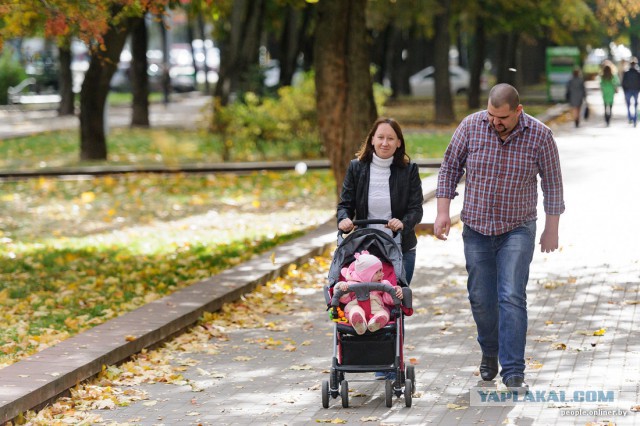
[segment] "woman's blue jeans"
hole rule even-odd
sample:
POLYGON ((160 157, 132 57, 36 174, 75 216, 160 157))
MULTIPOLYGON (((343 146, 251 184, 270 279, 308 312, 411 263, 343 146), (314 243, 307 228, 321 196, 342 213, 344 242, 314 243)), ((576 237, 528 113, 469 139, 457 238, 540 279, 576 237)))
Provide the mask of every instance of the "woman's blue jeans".
POLYGON ((410 284, 414 273, 416 258, 416 249, 413 249, 403 253, 403 266, 405 274, 405 278, 408 286, 410 284))
POLYGON ((502 235, 488 236, 479 233, 465 225, 463 229, 464 250, 468 275, 467 286, 472 313, 476 323, 479 342, 483 355, 493 357, 498 356, 501 367, 501 375, 504 381, 513 376, 524 377, 525 362, 524 355, 528 322, 526 302, 526 287, 535 244, 536 222, 530 221, 502 235))

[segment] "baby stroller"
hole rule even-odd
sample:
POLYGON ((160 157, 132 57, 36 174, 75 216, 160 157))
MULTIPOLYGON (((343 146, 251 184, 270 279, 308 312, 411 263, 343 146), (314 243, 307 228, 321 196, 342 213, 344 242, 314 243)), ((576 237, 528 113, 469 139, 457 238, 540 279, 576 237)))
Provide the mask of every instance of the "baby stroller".
POLYGON ((406 407, 411 407, 412 395, 416 392, 414 365, 405 366, 403 354, 404 328, 403 324, 404 316, 412 315, 411 291, 405 282, 401 246, 401 234, 397 233, 393 237, 378 229, 364 227, 370 224, 387 224, 386 220, 371 219, 354 221, 354 225, 359 226, 345 238, 338 230, 338 246, 334 254, 328 277, 328 284, 324 288, 325 299, 335 321, 333 337, 333 356, 329 379, 322 382, 322 404, 324 408, 329 408, 329 399, 341 396, 343 408, 349 406, 349 386, 344 373, 380 372, 389 377, 389 373, 395 373, 395 380, 385 379, 385 401, 387 407, 391 407, 394 393, 397 398, 404 394, 406 407), (339 300, 344 293, 334 284, 345 280, 341 273, 342 268, 349 265, 355 259, 354 254, 366 250, 371 254, 377 256, 383 263, 384 278, 402 287, 403 300, 396 299, 394 288, 381 283, 361 283, 349 285, 349 292, 354 291, 360 306, 369 314, 369 293, 374 290, 385 291, 391 295, 395 304, 387 325, 374 332, 367 331, 359 336, 348 322, 341 322, 337 317, 336 311, 341 308, 339 300))

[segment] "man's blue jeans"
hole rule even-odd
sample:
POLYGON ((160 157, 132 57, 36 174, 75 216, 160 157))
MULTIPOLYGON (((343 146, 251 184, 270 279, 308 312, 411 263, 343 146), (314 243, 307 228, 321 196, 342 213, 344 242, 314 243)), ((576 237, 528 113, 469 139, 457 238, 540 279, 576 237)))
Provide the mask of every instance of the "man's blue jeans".
POLYGON ((501 375, 504 382, 512 376, 524 377, 525 362, 524 355, 528 322, 526 303, 526 287, 535 244, 536 222, 530 221, 504 234, 495 236, 486 236, 475 231, 466 225, 463 229, 464 250, 468 275, 467 286, 472 313, 477 327, 478 339, 483 355, 494 357, 498 356, 501 367, 501 375))
POLYGON ((628 120, 631 122, 636 123, 637 117, 637 111, 639 90, 624 90, 625 99, 628 113, 628 120), (632 115, 631 110, 631 103, 632 99, 634 101, 633 108, 634 112, 632 115))

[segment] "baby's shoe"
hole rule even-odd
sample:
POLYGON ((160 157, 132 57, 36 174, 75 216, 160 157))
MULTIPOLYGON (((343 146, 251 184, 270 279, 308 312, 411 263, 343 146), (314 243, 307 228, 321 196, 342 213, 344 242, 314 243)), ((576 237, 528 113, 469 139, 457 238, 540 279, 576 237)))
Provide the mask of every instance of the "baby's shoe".
POLYGON ((352 326, 355 330, 358 335, 362 335, 366 332, 367 328, 366 322, 364 316, 359 312, 353 312, 350 316, 350 321, 352 326))
POLYGON ((385 314, 378 313, 373 316, 369 321, 368 326, 369 331, 374 332, 382 328, 387 324, 388 320, 388 319, 385 314))

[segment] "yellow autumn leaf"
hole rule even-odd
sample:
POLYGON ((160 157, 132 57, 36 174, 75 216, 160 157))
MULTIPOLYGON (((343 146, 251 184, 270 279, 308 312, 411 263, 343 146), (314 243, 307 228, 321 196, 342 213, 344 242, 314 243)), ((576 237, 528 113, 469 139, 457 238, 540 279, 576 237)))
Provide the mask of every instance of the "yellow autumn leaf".
POLYGON ((309 365, 304 364, 302 365, 293 365, 289 368, 292 370, 310 370, 312 367, 309 365))
POLYGON ((81 194, 81 201, 86 204, 93 202, 95 199, 95 193, 91 191, 86 191, 81 194))
POLYGON ((253 359, 254 358, 247 356, 238 356, 233 358, 234 361, 240 361, 238 362, 249 361, 253 359))
POLYGON ((601 328, 601 329, 594 331, 593 335, 596 336, 603 336, 606 332, 606 328, 601 328))
POLYGON ((77 330, 78 329, 79 319, 77 318, 75 318, 67 317, 64 322, 67 327, 73 330, 77 330))
POLYGON ((4 288, 1 292, 0 290, 0 303, 4 304, 8 300, 9 294, 9 290, 8 288, 4 288))
POLYGON ((252 206, 255 208, 259 208, 261 204, 259 200, 255 200, 252 202, 252 206))
POLYGON ((459 405, 457 404, 450 403, 446 405, 448 409, 457 410, 463 410, 468 408, 469 407, 459 405))

